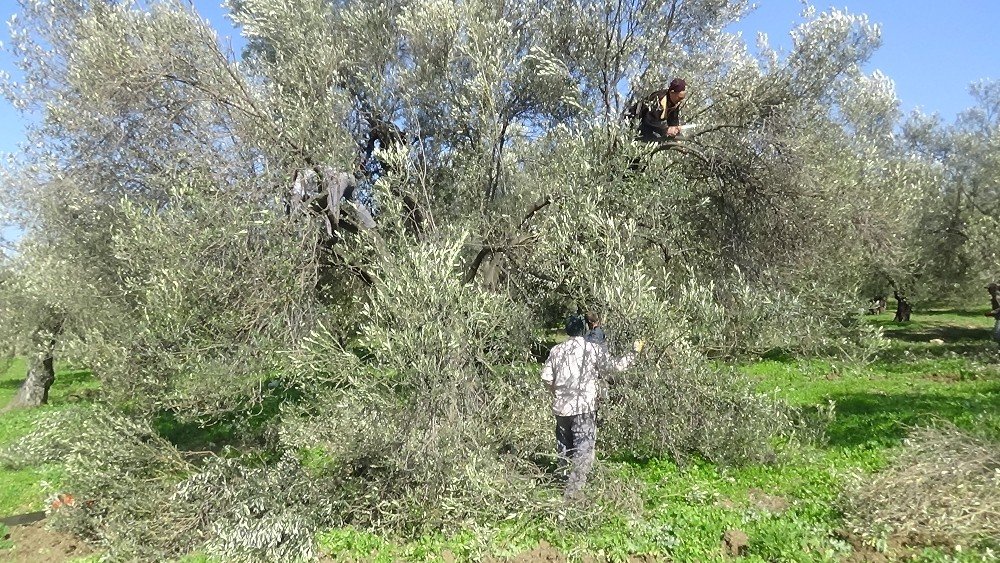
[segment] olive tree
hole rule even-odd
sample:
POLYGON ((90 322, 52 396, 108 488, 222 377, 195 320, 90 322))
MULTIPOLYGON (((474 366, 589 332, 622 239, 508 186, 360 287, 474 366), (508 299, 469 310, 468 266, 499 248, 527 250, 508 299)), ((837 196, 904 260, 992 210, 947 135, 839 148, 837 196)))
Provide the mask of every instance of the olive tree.
POLYGON ((0 306, 4 321, 2 326, 5 357, 10 358, 16 355, 24 355, 27 359, 27 371, 23 382, 6 408, 32 407, 47 403, 49 390, 55 379, 54 358, 58 338, 63 329, 64 315, 52 305, 51 298, 31 285, 30 276, 25 276, 23 269, 11 264, 5 264, 0 283, 0 306))
MULTIPOLYGON (((789 437, 795 413, 756 393, 749 381, 713 360, 780 347, 805 352, 856 351, 866 334, 850 322, 860 271, 897 217, 881 212, 898 170, 883 158, 878 118, 890 119, 894 99, 884 77, 863 75, 859 66, 878 44, 878 29, 863 16, 807 10, 787 56, 765 48, 757 55, 724 28, 749 9, 743 1, 665 0, 642 2, 233 0, 228 5, 248 44, 240 59, 223 49, 211 29, 182 2, 153 2, 144 8, 107 1, 26 0, 13 42, 27 79, 8 94, 43 117, 17 169, 29 182, 7 184, 6 203, 22 211, 26 244, 35 244, 73 291, 43 293, 56 311, 71 311, 75 329, 61 343, 68 356, 92 368, 109 400, 91 450, 60 452, 58 434, 74 424, 56 421, 20 449, 32 459, 78 458, 70 485, 96 495, 100 510, 74 512, 73 529, 111 544, 121 558, 178 556, 214 519, 189 515, 233 513, 205 549, 227 557, 268 558, 309 555, 314 528, 347 523, 412 532, 517 513, 546 517, 548 417, 531 352, 545 354, 540 333, 565 312, 598 308, 606 317, 612 353, 622 354, 636 337, 649 341, 648 351, 618 382, 607 409, 613 426, 605 451, 642 456, 691 455, 732 463, 770 459, 775 437, 789 437), (680 74, 692 85, 687 116, 704 127, 675 145, 651 146, 635 142, 626 109, 648 90, 680 74), (202 424, 242 421, 241 450, 200 467, 156 433, 153 422, 165 414, 202 424), (285 476, 296 485, 263 505, 239 467, 275 486, 285 476), (154 490, 141 500, 131 496, 129 463, 141 465, 154 490), (873 94, 847 104, 841 88, 848 81, 871 82, 873 94), (217 500, 220 487, 230 487, 236 512, 217 500), (131 446, 106 457, 104 447, 115 442, 131 446)), ((53 273, 37 267, 23 274, 35 281, 53 273)))
POLYGON ((969 86, 975 105, 960 114, 954 123, 947 124, 938 116, 915 112, 904 122, 900 144, 922 186, 914 203, 915 210, 907 228, 905 241, 906 259, 900 261, 899 276, 918 295, 931 299, 967 302, 969 298, 983 297, 982 286, 998 277, 995 238, 997 227, 997 161, 996 154, 1000 92, 996 81, 984 80, 969 86))

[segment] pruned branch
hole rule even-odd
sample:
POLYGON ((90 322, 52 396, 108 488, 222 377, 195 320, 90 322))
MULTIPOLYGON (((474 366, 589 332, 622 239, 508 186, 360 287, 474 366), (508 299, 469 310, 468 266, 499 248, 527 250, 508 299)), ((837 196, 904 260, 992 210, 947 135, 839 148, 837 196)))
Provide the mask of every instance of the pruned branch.
POLYGON ((521 221, 513 232, 507 236, 504 243, 496 245, 484 245, 477 254, 463 280, 465 284, 472 283, 484 261, 496 253, 507 252, 513 248, 525 244, 534 239, 534 235, 525 235, 517 236, 516 232, 524 228, 533 216, 552 203, 551 196, 545 195, 530 207, 524 215, 521 221))

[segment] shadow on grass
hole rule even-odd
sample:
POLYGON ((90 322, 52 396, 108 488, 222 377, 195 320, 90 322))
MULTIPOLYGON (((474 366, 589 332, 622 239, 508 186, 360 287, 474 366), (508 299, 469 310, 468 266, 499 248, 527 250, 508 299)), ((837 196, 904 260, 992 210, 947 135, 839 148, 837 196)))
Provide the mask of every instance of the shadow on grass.
POLYGON ((891 348, 880 352, 874 365, 881 371, 892 373, 904 373, 916 371, 922 371, 915 368, 913 362, 923 360, 950 360, 956 358, 978 358, 986 356, 997 347, 991 343, 973 342, 965 342, 926 347, 921 349, 905 348, 891 348))
MULTIPOLYGON (((88 370, 72 370, 70 371, 61 371, 56 373, 56 377, 52 387, 57 389, 71 387, 91 381, 93 378, 92 373, 88 370)), ((26 373, 22 376, 17 378, 0 380, 0 389, 18 389, 24 381, 26 373)))
POLYGON ((183 451, 212 451, 217 453, 227 446, 242 448, 262 446, 267 440, 267 424, 280 414, 280 408, 283 403, 300 401, 303 397, 302 393, 295 389, 277 389, 264 398, 262 402, 219 418, 210 420, 181 420, 172 412, 164 412, 157 416, 153 424, 159 434, 183 451))
POLYGON ((232 445, 237 442, 237 436, 240 429, 230 421, 211 424, 203 424, 196 421, 181 421, 173 413, 167 412, 162 414, 155 419, 154 425, 160 435, 164 437, 180 450, 185 451, 212 451, 218 453, 225 445, 232 445))
POLYGON ((80 369, 78 370, 70 370, 57 373, 55 381, 53 385, 60 387, 69 387, 90 382, 94 380, 92 372, 89 370, 80 369))
POLYGON ((981 308, 965 309, 958 309, 954 308, 946 309, 930 309, 924 312, 921 316, 940 315, 948 315, 971 318, 982 318, 988 309, 985 305, 981 308))
MULTIPOLYGON (((862 393, 857 392, 834 394, 829 397, 836 402, 837 419, 827 430, 829 446, 846 448, 866 444, 876 444, 884 446, 896 445, 906 436, 912 426, 943 419, 959 426, 968 428, 976 413, 1000 413, 1000 381, 985 387, 979 387, 975 391, 942 393, 934 392, 908 392, 898 393, 884 392, 862 393)), ((975 428, 980 431, 990 431, 991 429, 975 428)), ((992 428, 995 434, 1000 428, 992 428)))
POLYGON ((772 361, 785 364, 790 364, 799 361, 799 358, 789 350, 782 348, 775 348, 765 352, 760 356, 761 360, 772 361))
POLYGON ((894 344, 888 349, 881 352, 876 363, 883 370, 897 373, 906 371, 914 360, 962 357, 969 358, 984 356, 996 350, 996 344, 992 340, 992 327, 975 327, 950 324, 895 323, 876 323, 886 328, 885 337, 894 344), (944 344, 930 344, 933 339, 940 339, 944 344))
POLYGON ((992 328, 986 327, 935 326, 927 326, 908 329, 904 328, 885 333, 887 338, 906 342, 926 342, 935 338, 943 340, 947 343, 961 341, 989 342, 992 328))

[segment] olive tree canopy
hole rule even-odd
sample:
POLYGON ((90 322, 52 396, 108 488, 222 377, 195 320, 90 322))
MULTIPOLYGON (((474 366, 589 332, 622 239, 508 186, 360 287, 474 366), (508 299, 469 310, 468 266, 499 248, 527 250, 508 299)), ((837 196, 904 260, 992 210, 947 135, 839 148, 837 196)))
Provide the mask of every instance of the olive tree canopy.
MULTIPOLYGON (((886 135, 898 107, 888 78, 859 68, 878 45, 879 29, 864 16, 807 9, 788 53, 750 48, 724 29, 750 9, 739 0, 503 1, 232 0, 228 6, 248 45, 239 57, 223 48, 213 30, 184 2, 119 3, 106 0, 24 0, 11 43, 26 78, 6 88, 11 100, 41 117, 4 185, 3 202, 24 224, 24 253, 11 264, 20 276, 58 278, 59 291, 44 292, 45 304, 64 316, 58 350, 96 373, 111 407, 91 430, 93 444, 143 444, 158 415, 208 423, 271 416, 263 426, 247 422, 241 446, 281 463, 254 465, 253 478, 283 491, 261 509, 285 531, 262 538, 249 522, 223 519, 206 550, 235 557, 307 555, 311 529, 343 522, 410 530, 473 518, 494 518, 536 502, 537 456, 547 453, 548 418, 531 355, 545 352, 539 334, 567 312, 594 308, 603 314, 615 354, 640 337, 650 343, 608 410, 607 450, 636 455, 700 455, 723 463, 768 459, 774 436, 789 431, 792 414, 710 359, 770 350, 853 353, 874 342, 857 323, 856 289, 871 267, 873 250, 892 249, 898 218, 884 208, 906 190, 905 173, 886 135), (690 85, 684 117, 703 126, 674 145, 637 144, 627 109, 677 75, 690 85), (279 487, 286 475, 301 489, 279 487)), ((166 442, 156 442, 162 456, 135 461, 148 471, 148 499, 172 508, 147 511, 128 501, 127 454, 110 463, 86 451, 72 478, 111 515, 97 522, 82 512, 76 525, 113 540, 119 556, 174 557, 205 535, 186 510, 220 511, 218 488, 232 491, 231 503, 254 503, 254 485, 231 457, 196 468, 166 442)), ((21 449, 45 460, 58 455, 40 439, 21 449)), ((50 436, 76 423, 52 423, 50 436)))

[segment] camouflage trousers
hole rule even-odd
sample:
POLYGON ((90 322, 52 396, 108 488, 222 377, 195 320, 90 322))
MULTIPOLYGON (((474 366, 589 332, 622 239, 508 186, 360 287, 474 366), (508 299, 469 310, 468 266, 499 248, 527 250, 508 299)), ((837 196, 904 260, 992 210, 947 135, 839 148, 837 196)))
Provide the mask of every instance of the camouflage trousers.
POLYGON ((566 485, 565 494, 567 498, 575 496, 585 486, 588 474, 592 468, 595 458, 595 450, 597 429, 596 424, 596 413, 592 412, 571 416, 556 416, 556 433, 557 451, 560 457, 562 467, 570 466, 566 485))

